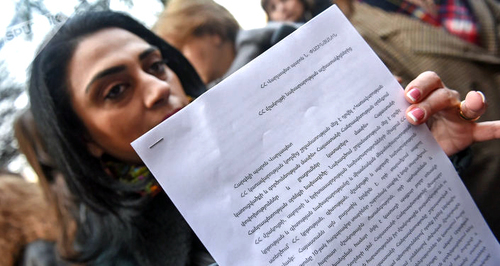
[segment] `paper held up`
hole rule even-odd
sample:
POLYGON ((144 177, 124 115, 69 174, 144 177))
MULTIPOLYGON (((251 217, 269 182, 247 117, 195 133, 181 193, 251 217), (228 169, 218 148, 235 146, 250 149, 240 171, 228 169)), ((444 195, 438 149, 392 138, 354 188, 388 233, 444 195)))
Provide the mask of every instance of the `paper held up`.
POLYGON ((500 247, 449 161, 425 126, 412 126, 405 119, 404 111, 407 106, 400 85, 335 5, 304 25, 265 53, 229 77, 185 108, 137 140, 132 145, 217 262, 221 265, 415 265, 500 265, 500 247))

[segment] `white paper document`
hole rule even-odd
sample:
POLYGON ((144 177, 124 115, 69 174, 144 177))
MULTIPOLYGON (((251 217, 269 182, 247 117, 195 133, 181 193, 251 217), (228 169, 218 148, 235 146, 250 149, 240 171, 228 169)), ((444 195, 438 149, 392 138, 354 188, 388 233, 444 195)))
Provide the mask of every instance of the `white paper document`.
POLYGON ((187 107, 137 140, 132 145, 217 262, 222 266, 251 265, 500 265, 500 247, 449 161, 425 126, 412 126, 405 119, 404 111, 407 107, 402 88, 337 7, 332 7, 297 30, 288 37, 193 102, 187 107))

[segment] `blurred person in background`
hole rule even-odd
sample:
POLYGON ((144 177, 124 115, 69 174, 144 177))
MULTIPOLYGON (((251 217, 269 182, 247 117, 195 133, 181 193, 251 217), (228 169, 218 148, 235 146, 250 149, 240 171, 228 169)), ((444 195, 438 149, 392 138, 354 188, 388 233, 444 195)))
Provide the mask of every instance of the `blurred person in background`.
POLYGON ((71 211, 75 212, 78 209, 72 204, 73 200, 67 187, 61 172, 57 170, 54 161, 48 153, 46 148, 36 128, 33 116, 30 110, 26 109, 14 120, 14 133, 18 143, 20 151, 24 154, 31 167, 35 172, 38 178, 38 183, 42 189, 43 194, 53 212, 56 214, 57 220, 53 227, 57 228, 55 241, 38 241, 33 243, 29 243, 26 247, 26 251, 23 257, 23 265, 67 265, 60 258, 70 257, 73 251, 72 244, 76 228, 75 222, 72 218, 71 211))
POLYGON ((296 29, 299 24, 274 22, 269 24, 264 28, 248 30, 242 30, 233 15, 223 7, 212 0, 170 0, 153 28, 154 32, 178 49, 190 61, 205 84, 210 88, 252 60, 296 29))
MULTIPOLYGON (((19 265, 26 265, 23 256, 27 253, 26 248, 30 243, 36 243, 40 241, 54 242, 57 238, 58 229, 56 215, 44 194, 39 184, 26 181, 24 178, 18 175, 6 173, 0 173, 0 265, 10 266, 19 265)), ((41 263, 35 265, 55 265, 50 263, 53 256, 49 250, 49 254, 39 249, 40 259, 41 263)))
POLYGON ((261 5, 264 9, 267 15, 269 21, 279 21, 302 22, 306 22, 312 18, 312 13, 314 2, 311 0, 261 0, 261 5))
MULTIPOLYGON (((268 21, 305 23, 332 5, 331 0, 261 0, 261 5, 267 16, 268 21)), ((348 10, 352 7, 351 1, 337 1, 336 3, 344 12, 348 10)))
POLYGON ((493 0, 400 0, 396 1, 390 0, 358 0, 361 2, 365 2, 369 4, 380 8, 386 11, 404 14, 437 27, 442 27, 450 33, 464 40, 479 45, 486 44, 490 41, 484 39, 480 32, 488 31, 495 27, 495 23, 493 19, 500 5, 500 2, 493 0))
MULTIPOLYGON (((482 117, 486 120, 500 120, 500 24, 500 2, 492 0, 457 1, 364 1, 378 6, 373 6, 353 0, 337 0, 330 3, 339 5, 339 7, 375 52, 404 86, 422 71, 431 70, 439 74, 444 83, 463 94, 471 90, 481 90, 490 100, 490 110, 482 117), (380 9, 380 7, 397 6, 399 11, 414 10, 413 15, 421 14, 421 19, 415 19, 405 14, 380 9), (439 28, 426 20, 432 16, 424 12, 416 12, 422 8, 433 14, 442 16, 439 28), (446 13, 454 11, 464 13, 457 18, 446 13), (472 31, 460 33, 458 25, 472 31), (437 2, 444 6, 438 13, 437 2), (460 8, 451 8, 457 4, 460 8)), ((487 144, 481 143, 472 146, 472 152, 468 149, 462 152, 461 161, 454 157, 457 162, 456 166, 470 192, 496 236, 500 239, 500 214, 496 209, 500 202, 500 141, 496 140, 487 144)), ((263 3, 264 10, 270 15, 263 3)))
MULTIPOLYGON (((474 0, 474 6, 489 7, 475 9, 475 16, 482 19, 478 33, 481 46, 460 38, 441 27, 436 27, 403 14, 388 12, 364 3, 354 2, 352 8, 345 11, 354 26, 394 75, 400 77, 403 87, 416 75, 426 69, 434 71, 439 74, 444 83, 463 94, 471 90, 478 90, 483 92, 489 100, 489 111, 483 116, 483 120, 495 120, 500 119, 500 41, 498 37, 500 30, 500 5, 488 0, 474 0)), ((472 161, 469 166, 466 162, 459 168, 461 177, 496 237, 500 240, 500 214, 497 207, 500 203, 500 141, 496 140, 488 143, 481 143, 471 146, 471 152, 464 151, 464 161, 472 161)), ((340 2, 346 0, 336 0, 340 2)))

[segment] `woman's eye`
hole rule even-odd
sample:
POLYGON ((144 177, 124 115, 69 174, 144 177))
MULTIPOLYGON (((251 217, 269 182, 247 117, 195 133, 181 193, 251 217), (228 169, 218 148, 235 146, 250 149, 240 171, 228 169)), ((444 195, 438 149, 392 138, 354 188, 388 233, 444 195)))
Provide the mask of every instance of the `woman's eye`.
POLYGON ((167 71, 166 70, 167 65, 165 60, 155 61, 150 67, 150 70, 152 74, 163 74, 167 71))
POLYGON ((109 99, 111 100, 119 98, 127 88, 125 84, 119 84, 112 87, 109 90, 106 94, 105 97, 105 99, 109 99))

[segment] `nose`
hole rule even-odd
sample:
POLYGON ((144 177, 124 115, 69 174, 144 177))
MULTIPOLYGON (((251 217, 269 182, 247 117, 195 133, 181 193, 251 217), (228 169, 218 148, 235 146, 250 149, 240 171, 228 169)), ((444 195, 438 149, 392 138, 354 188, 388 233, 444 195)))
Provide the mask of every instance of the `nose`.
POLYGON ((168 100, 170 96, 171 90, 170 84, 166 81, 160 79, 153 75, 147 73, 143 73, 141 80, 141 88, 143 92, 144 103, 147 108, 153 108, 164 105, 164 104, 168 104, 168 100))

